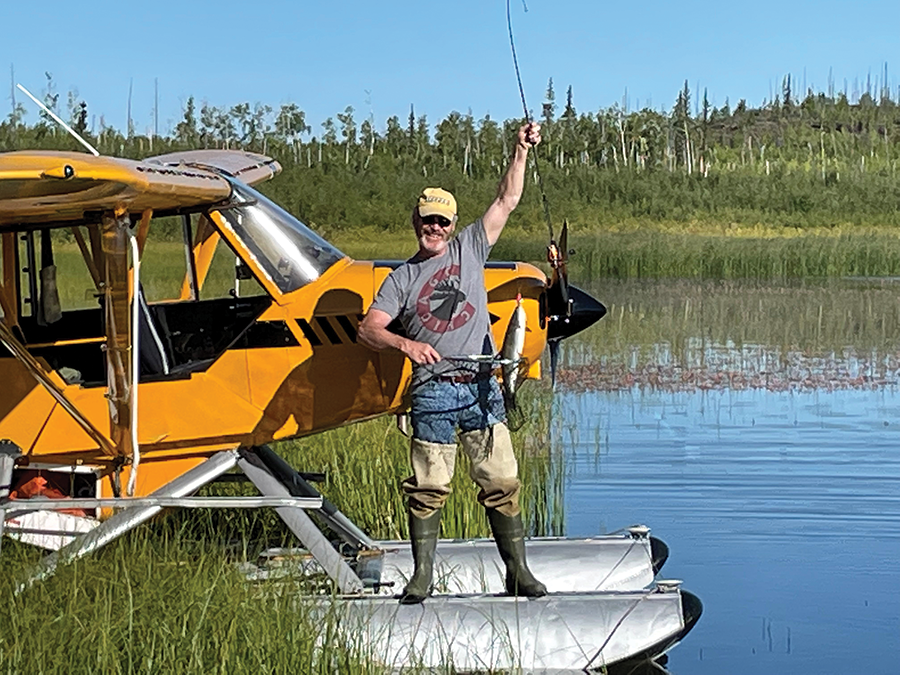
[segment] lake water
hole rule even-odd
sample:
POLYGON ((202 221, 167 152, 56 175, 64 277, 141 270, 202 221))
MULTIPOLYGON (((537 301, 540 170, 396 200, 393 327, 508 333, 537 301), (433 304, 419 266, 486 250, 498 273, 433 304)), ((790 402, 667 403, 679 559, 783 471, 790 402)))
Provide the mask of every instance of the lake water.
MULTIPOLYGON (((686 325, 667 342, 641 343, 633 336, 609 349, 616 323, 605 327, 606 336, 588 335, 573 349, 567 365, 580 375, 557 393, 556 439, 567 457, 566 522, 568 536, 589 535, 643 522, 671 548, 662 577, 684 579, 684 587, 700 597, 705 609, 698 625, 671 654, 667 667, 674 675, 843 672, 893 673, 900 646, 900 479, 900 387, 891 344, 898 301, 893 288, 875 287, 878 302, 867 310, 877 334, 859 330, 857 318, 846 321, 849 334, 795 325, 795 339, 773 325, 780 339, 768 339, 759 323, 757 334, 734 341, 748 302, 757 308, 759 294, 779 294, 787 307, 793 292, 809 301, 809 294, 840 295, 858 310, 872 300, 872 285, 839 287, 757 288, 751 292, 707 285, 699 291, 706 306, 699 327, 686 325), (604 378, 591 368, 601 361, 618 375, 604 378), (891 296, 894 301, 879 314, 878 305, 891 296), (730 307, 718 314, 709 310, 718 304, 730 307)), ((664 285, 622 285, 618 288, 649 321, 661 324, 667 311, 683 318, 684 307, 673 307, 664 285)), ((812 308, 816 323, 830 319, 812 308)), ((843 313, 847 308, 829 306, 828 312, 843 313)), ((613 320, 619 300, 609 302, 613 320)))

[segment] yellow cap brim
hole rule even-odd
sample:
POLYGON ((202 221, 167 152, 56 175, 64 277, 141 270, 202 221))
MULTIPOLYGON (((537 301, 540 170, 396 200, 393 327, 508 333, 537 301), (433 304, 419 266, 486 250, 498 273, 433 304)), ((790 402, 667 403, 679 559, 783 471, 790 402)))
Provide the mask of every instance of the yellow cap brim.
POLYGON ((438 215, 452 221, 455 218, 456 214, 452 208, 448 205, 442 204, 438 202, 426 202, 428 203, 418 205, 419 214, 421 217, 425 217, 433 215, 438 215))

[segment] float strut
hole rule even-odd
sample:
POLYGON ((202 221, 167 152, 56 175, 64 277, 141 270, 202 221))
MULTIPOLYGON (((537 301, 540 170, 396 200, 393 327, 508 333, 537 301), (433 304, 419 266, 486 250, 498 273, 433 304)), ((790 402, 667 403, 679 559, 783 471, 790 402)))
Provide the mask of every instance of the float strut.
MULTIPOLYGON (((334 582, 342 593, 349 594, 361 593, 364 589, 364 584, 344 559, 306 513, 301 509, 290 507, 275 508, 277 513, 334 582)), ((281 477, 274 474, 260 456, 258 448, 240 449, 239 467, 263 495, 288 497, 292 494, 281 477)), ((267 451, 273 455, 272 450, 267 451)))
POLYGON ((319 519, 328 527, 336 533, 347 543, 357 548, 375 550, 379 548, 376 542, 369 537, 331 502, 325 498, 298 472, 276 453, 265 445, 254 448, 254 452, 274 476, 285 485, 291 495, 297 497, 322 498, 322 507, 311 513, 319 519))

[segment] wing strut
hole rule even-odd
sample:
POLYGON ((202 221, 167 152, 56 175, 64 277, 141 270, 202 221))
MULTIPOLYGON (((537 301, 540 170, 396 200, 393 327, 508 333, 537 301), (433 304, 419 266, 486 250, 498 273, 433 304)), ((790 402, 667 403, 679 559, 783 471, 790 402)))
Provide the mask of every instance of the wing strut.
POLYGON ((134 403, 133 391, 138 379, 134 366, 132 319, 129 299, 130 291, 130 277, 128 259, 130 217, 126 213, 107 213, 102 217, 101 232, 101 244, 104 262, 103 269, 105 278, 104 303, 106 334, 107 390, 110 418, 110 434, 117 454, 132 459, 134 454, 132 431, 134 427, 133 413, 134 403))
POLYGON ((89 250, 83 234, 79 226, 72 226, 71 230, 75 238, 95 287, 98 291, 102 291, 101 277, 94 260, 93 256, 89 250))

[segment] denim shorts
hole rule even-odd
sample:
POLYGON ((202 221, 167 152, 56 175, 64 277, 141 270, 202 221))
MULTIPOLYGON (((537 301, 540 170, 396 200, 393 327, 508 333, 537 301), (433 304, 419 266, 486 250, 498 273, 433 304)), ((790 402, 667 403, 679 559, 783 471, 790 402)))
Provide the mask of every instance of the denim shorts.
POLYGON ((488 377, 464 383, 436 379, 428 381, 414 388, 411 394, 411 406, 410 417, 415 438, 433 443, 450 444, 455 443, 457 426, 462 432, 485 429, 506 420, 504 401, 496 377, 488 377))

